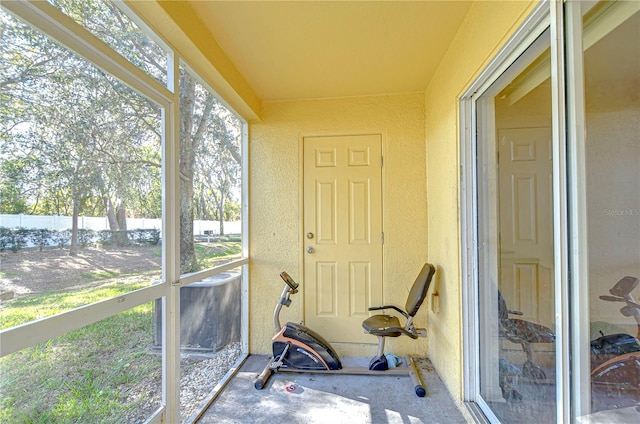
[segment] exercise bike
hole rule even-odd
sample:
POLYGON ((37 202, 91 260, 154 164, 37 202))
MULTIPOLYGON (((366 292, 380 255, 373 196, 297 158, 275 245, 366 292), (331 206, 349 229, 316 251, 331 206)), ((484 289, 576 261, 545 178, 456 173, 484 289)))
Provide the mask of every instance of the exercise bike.
POLYGON ((426 297, 435 269, 432 264, 424 264, 410 291, 404 310, 396 306, 390 305, 369 308, 370 311, 375 310, 393 309, 407 319, 405 325, 401 326, 399 318, 394 315, 374 315, 363 321, 363 328, 369 333, 378 337, 378 353, 371 361, 368 368, 362 367, 343 367, 341 360, 332 346, 321 335, 304 325, 290 322, 281 325, 279 316, 282 306, 290 307, 292 295, 298 292, 299 285, 285 271, 280 274, 285 283, 283 291, 274 311, 274 326, 276 333, 272 340, 273 355, 254 383, 256 389, 263 389, 273 372, 307 372, 364 375, 410 375, 413 382, 416 395, 423 398, 427 393, 418 369, 413 359, 408 355, 404 356, 407 367, 389 367, 387 358, 384 352, 384 338, 405 335, 414 339, 426 336, 426 330, 414 327, 412 320, 426 297))
POLYGON ((499 336, 513 343, 520 344, 526 356, 525 362, 520 366, 511 363, 505 358, 499 358, 499 383, 504 400, 521 400, 523 396, 516 388, 514 383, 520 376, 541 381, 546 379, 546 374, 542 367, 535 362, 533 344, 540 343, 555 343, 555 335, 551 329, 543 325, 521 319, 511 318, 510 315, 517 315, 522 316, 523 312, 508 309, 506 301, 498 289, 498 298, 499 336))
POLYGON ((609 291, 611 295, 598 296, 601 300, 613 302, 622 302, 626 304, 619 310, 627 318, 633 316, 637 324, 637 332, 635 337, 629 334, 621 333, 602 335, 590 343, 591 359, 591 380, 594 387, 609 388, 621 391, 640 391, 640 304, 636 303, 631 293, 636 288, 640 282, 637 277, 625 276, 614 285, 609 291))
POLYGON ((555 343, 555 335, 551 329, 545 326, 529 321, 509 317, 509 315, 523 315, 523 312, 508 309, 506 302, 500 291, 498 291, 498 302, 499 326, 500 336, 514 343, 520 344, 526 355, 526 359, 522 366, 522 375, 529 378, 541 380, 547 379, 543 368, 534 361, 534 350, 532 344, 537 343, 555 343))

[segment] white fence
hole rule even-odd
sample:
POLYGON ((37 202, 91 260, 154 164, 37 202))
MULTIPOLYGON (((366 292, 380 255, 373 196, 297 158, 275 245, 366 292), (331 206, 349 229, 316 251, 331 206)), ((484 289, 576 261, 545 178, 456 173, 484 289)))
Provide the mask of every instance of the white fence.
MULTIPOLYGON (((0 227, 11 228, 29 228, 58 230, 71 229, 72 225, 72 217, 66 216, 32 215, 22 215, 0 214, 0 227)), ((108 221, 106 217, 89 217, 79 216, 78 221, 79 229, 87 229, 96 231, 107 230, 109 229, 108 221)), ((161 229, 161 219, 127 218, 127 229, 161 229)), ((214 221, 194 220, 194 235, 205 235, 205 231, 209 234, 220 234, 219 221, 214 221)), ((224 223, 224 228, 225 234, 240 234, 242 226, 240 221, 229 221, 224 223)))

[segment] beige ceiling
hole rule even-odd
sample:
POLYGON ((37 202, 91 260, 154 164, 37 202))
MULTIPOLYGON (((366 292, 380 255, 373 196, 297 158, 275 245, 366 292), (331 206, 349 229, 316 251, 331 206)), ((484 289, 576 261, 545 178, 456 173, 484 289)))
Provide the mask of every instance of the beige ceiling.
POLYGON ((191 7, 247 82, 262 101, 271 101, 370 95, 424 91, 458 29, 471 4, 466 1, 284 1, 212 1, 190 0, 191 7))

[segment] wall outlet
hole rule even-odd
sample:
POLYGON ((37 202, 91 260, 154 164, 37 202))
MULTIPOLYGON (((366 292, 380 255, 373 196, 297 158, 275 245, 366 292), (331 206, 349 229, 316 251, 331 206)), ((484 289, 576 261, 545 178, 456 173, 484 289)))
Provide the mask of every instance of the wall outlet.
POLYGON ((438 293, 433 293, 431 297, 431 308, 433 313, 439 313, 440 306, 439 303, 439 297, 438 293))

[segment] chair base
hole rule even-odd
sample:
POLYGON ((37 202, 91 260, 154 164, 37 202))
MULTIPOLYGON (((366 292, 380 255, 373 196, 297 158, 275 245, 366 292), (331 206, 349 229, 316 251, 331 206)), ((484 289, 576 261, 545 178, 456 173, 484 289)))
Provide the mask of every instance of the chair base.
POLYGON ((369 366, 369 370, 374 371, 385 371, 389 369, 388 364, 388 362, 386 357, 383 353, 383 355, 377 356, 373 358, 370 362, 369 366))

